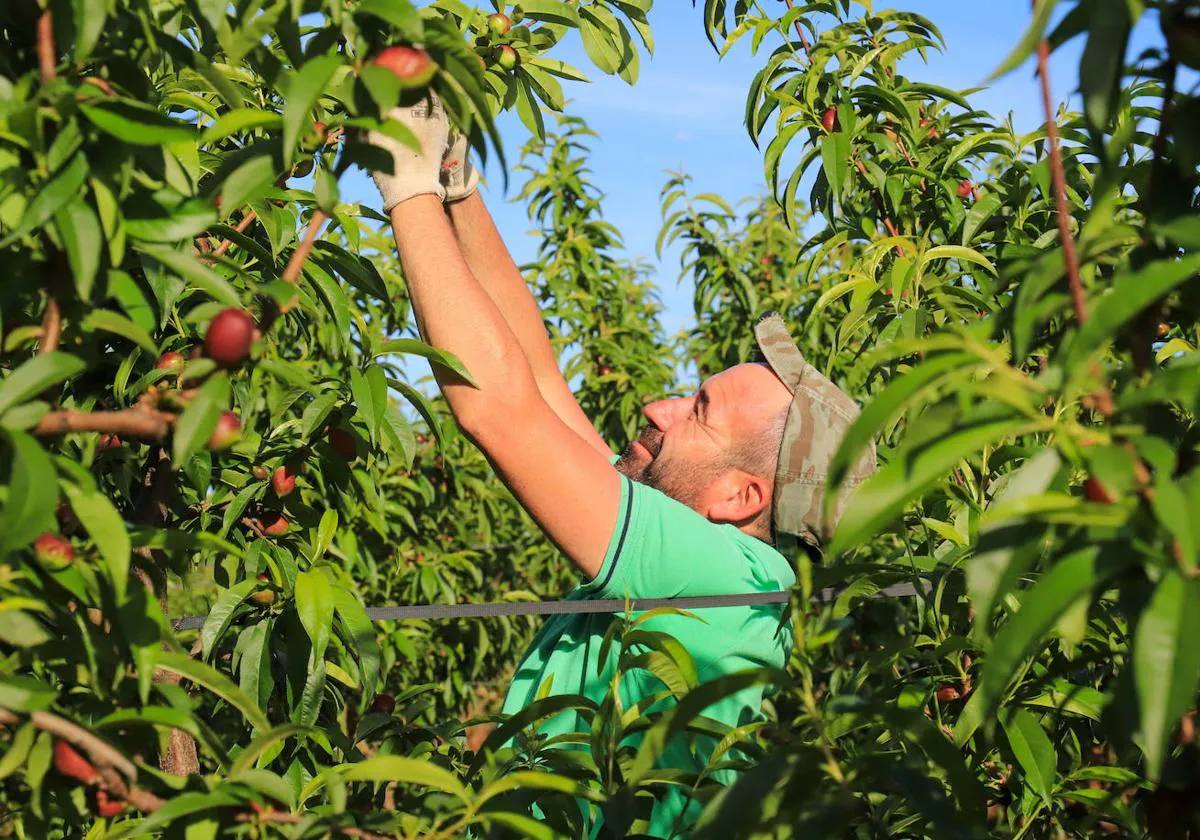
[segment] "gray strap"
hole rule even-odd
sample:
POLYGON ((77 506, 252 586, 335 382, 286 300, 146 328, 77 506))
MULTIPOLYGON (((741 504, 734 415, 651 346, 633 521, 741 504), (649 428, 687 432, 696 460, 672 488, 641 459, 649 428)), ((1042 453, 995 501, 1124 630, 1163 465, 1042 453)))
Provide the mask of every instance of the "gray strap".
MULTIPOLYGON (((522 602, 500 602, 372 607, 365 610, 371 621, 423 619, 477 618, 518 615, 621 613, 628 607, 631 611, 643 611, 663 607, 689 609, 776 604, 789 602, 789 591, 772 591, 726 595, 666 598, 583 600, 557 600, 522 602)), ((905 597, 915 595, 917 590, 912 583, 900 583, 882 589, 872 597, 905 597)), ((191 616, 174 620, 173 625, 176 630, 198 629, 204 624, 205 616, 191 616)), ((827 603, 834 600, 843 590, 831 587, 819 591, 812 598, 813 603, 827 603)), ((929 592, 929 583, 922 582, 922 592, 929 592)))

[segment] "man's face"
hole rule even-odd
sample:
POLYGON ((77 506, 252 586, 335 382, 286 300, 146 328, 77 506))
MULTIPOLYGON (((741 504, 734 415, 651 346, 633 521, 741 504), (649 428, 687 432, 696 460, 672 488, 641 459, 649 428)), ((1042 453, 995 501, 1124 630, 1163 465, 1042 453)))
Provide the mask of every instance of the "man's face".
POLYGON ((660 400, 646 405, 644 412, 650 423, 626 449, 616 464, 617 470, 632 479, 654 488, 704 514, 716 491, 715 482, 730 471, 730 455, 755 434, 764 434, 771 421, 786 409, 791 397, 785 386, 765 364, 741 364, 712 376, 692 396, 660 400))

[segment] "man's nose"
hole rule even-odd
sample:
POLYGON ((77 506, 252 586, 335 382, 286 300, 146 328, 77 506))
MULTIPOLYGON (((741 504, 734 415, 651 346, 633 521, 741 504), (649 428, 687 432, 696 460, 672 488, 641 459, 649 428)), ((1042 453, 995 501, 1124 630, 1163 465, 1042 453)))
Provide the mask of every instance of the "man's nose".
POLYGON ((689 400, 682 398, 670 398, 652 402, 645 405, 643 411, 648 420, 661 431, 666 431, 687 409, 685 405, 689 400))

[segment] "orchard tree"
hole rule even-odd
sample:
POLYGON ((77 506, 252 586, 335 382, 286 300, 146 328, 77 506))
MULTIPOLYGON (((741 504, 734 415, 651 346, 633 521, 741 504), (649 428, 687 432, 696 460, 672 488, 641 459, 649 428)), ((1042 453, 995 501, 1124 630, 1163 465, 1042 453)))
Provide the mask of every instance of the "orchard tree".
MULTIPOLYGON (((379 489, 430 450, 400 397, 421 412, 436 436, 436 409, 405 378, 400 356, 415 354, 470 378, 456 360, 402 334, 408 315, 400 277, 367 258, 361 219, 385 219, 339 198, 338 179, 351 165, 386 165, 364 138, 373 130, 412 142, 386 111, 436 93, 482 157, 502 159, 492 118, 510 106, 539 131, 542 107, 561 103, 560 79, 581 80, 582 72, 552 57, 555 46, 577 28, 599 70, 635 80, 640 43, 650 47, 646 2, 539 3, 507 11, 446 4, 419 9, 404 0, 80 3, 18 0, 0 8, 0 251, 13 279, 0 292, 0 551, 2 575, 0 713, 5 726, 2 782, 14 829, 29 836, 77 836, 96 820, 123 822, 122 831, 364 836, 401 830, 456 834, 470 824, 522 819, 484 806, 492 793, 454 777, 458 724, 416 726, 428 688, 376 695, 395 656, 365 617, 361 574, 398 561, 396 548, 415 538, 419 511, 449 496, 449 483, 389 497, 379 489), (163 605, 206 576, 210 582, 208 617, 198 631, 175 632, 163 605)), ((413 572, 428 597, 439 573, 413 572)))
MULTIPOLYGON (((802 604, 821 585, 848 586, 832 604, 799 609, 793 685, 777 698, 772 755, 709 803, 700 834, 769 835, 837 831, 845 835, 1000 836, 1185 835, 1197 825, 1195 715, 1200 669, 1196 616, 1200 614, 1200 577, 1192 511, 1198 509, 1199 282, 1195 97, 1183 88, 1183 66, 1195 66, 1196 3, 1073 4, 1051 29, 1051 2, 1036 3, 1031 27, 997 73, 1011 72, 1035 54, 1045 123, 1026 135, 974 108, 967 95, 910 79, 898 70, 901 57, 941 47, 935 25, 915 14, 847 2, 801 2, 779 14, 708 0, 703 11, 710 40, 723 52, 744 36, 767 57, 747 96, 746 123, 782 212, 795 228, 809 203, 822 223, 810 237, 797 232, 800 296, 790 311, 812 363, 864 398, 865 408, 836 457, 833 485, 863 445, 877 438, 882 467, 856 491, 820 567, 799 556, 802 604), (1083 113, 1057 110, 1049 97, 1048 55, 1074 37, 1086 40, 1078 79, 1083 113), (1129 32, 1141 14, 1158 16, 1165 37, 1135 56, 1129 55, 1129 32), (897 580, 912 582, 919 596, 908 602, 868 597, 897 580)), ((688 209, 667 216, 664 234, 689 236, 686 257, 698 287, 722 275, 725 299, 748 298, 744 279, 723 266, 720 243, 688 209)), ((711 200, 704 213, 723 226, 733 214, 711 200)), ((668 184, 668 210, 684 199, 668 184)))

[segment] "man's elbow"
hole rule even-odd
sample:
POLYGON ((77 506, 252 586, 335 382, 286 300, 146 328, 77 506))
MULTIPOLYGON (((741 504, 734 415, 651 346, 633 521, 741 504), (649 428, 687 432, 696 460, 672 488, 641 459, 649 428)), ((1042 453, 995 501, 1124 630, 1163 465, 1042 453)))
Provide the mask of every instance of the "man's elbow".
POLYGON ((464 390, 448 400, 459 426, 465 434, 486 450, 488 442, 508 433, 514 428, 524 426, 544 405, 544 400, 531 377, 526 381, 522 378, 505 386, 487 390, 479 389, 464 390))

